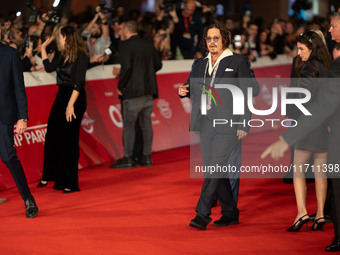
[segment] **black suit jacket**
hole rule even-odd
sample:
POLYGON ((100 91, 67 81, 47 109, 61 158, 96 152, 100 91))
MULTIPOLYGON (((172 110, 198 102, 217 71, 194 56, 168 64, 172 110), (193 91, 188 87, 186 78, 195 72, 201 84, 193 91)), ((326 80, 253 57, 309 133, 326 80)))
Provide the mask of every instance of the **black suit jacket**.
MULTIPOLYGON (((245 56, 233 53, 233 55, 224 58, 220 61, 214 84, 230 84, 238 86, 242 90, 244 97, 245 115, 233 115, 233 98, 231 92, 227 89, 216 89, 221 99, 222 105, 218 102, 217 106, 213 105, 211 111, 211 117, 215 119, 226 119, 229 123, 225 125, 217 125, 215 128, 216 132, 225 134, 230 133, 236 133, 237 129, 243 130, 249 132, 248 122, 251 118, 251 114, 246 104, 247 98, 247 88, 251 86, 251 76, 250 69, 247 58, 245 56), (230 126, 230 119, 234 122, 241 122, 245 121, 246 125, 236 125, 230 126)), ((190 97, 193 102, 190 123, 190 130, 195 131, 200 131, 201 105, 201 97, 203 85, 202 84, 205 71, 208 60, 208 58, 201 58, 194 61, 191 72, 188 79, 190 91, 190 97)))
POLYGON ((28 119, 27 108, 27 102, 23 74, 22 64, 19 53, 18 51, 8 46, 4 45, 0 43, 0 120, 2 123, 10 125, 15 123, 18 119, 28 119))
POLYGON ((146 95, 152 95, 154 99, 158 97, 158 91, 155 73, 162 67, 162 63, 152 43, 138 36, 133 36, 127 40, 120 43, 120 60, 121 66, 120 79, 118 85, 118 89, 123 93, 122 100, 126 99, 138 97, 146 95))
POLYGON ((331 131, 329 139, 328 158, 328 163, 333 164, 340 164, 340 112, 340 58, 333 61, 326 76, 328 80, 320 79, 321 84, 316 94, 315 101, 309 106, 309 110, 312 114, 312 116, 301 115, 298 119, 298 126, 288 129, 282 136, 285 141, 291 146, 292 146, 302 139, 330 118, 330 123, 331 131))

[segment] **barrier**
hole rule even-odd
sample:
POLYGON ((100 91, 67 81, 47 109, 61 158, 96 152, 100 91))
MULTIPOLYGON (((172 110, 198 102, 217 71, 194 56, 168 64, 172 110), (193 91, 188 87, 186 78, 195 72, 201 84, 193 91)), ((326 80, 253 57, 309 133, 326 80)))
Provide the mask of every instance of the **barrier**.
MULTIPOLYGON (((102 65, 88 70, 86 80, 86 88, 88 104, 86 112, 82 122, 80 137, 80 156, 79 167, 82 168, 112 161, 121 157, 123 152, 122 139, 122 118, 120 110, 120 102, 116 92, 118 81, 112 74, 112 66, 102 65)), ((193 60, 183 60, 181 61, 163 61, 163 67, 157 74, 157 79, 159 90, 159 99, 155 100, 152 118, 154 133, 153 151, 160 151, 189 145, 190 139, 188 130, 191 105, 190 99, 179 99, 177 92, 178 86, 187 80, 193 60)), ((43 152, 48 116, 57 91, 55 73, 33 72, 24 74, 28 101, 29 117, 27 132, 21 135, 15 133, 15 144, 17 148, 19 157, 24 167, 28 182, 36 181, 41 178, 43 162, 43 152)), ((268 58, 262 58, 252 65, 256 76, 264 78, 269 77, 289 77, 292 59, 286 56, 279 56, 274 62, 268 58)), ((256 106, 265 109, 270 105, 271 96, 270 92, 273 85, 267 84, 265 86, 261 85, 262 89, 261 94, 256 99, 256 106)), ((4 164, 0 163, 0 190, 15 186, 13 179, 4 164)))

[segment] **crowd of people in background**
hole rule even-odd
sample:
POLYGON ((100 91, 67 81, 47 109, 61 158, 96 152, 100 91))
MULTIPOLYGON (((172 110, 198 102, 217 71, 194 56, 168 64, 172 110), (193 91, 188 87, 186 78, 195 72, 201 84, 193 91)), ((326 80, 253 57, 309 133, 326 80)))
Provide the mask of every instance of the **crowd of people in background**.
MULTIPOLYGON (((26 23, 22 16, 16 17, 13 13, 6 16, 0 16, 2 34, 1 41, 19 50, 23 61, 24 71, 44 71, 41 56, 41 45, 48 37, 57 35, 63 25, 72 25, 84 37, 89 53, 90 60, 89 68, 99 64, 114 64, 119 63, 119 55, 118 48, 120 37, 120 23, 125 20, 137 20, 139 35, 152 42, 162 60, 189 59, 202 57, 202 52, 199 45, 203 34, 204 28, 212 24, 221 24, 231 32, 231 50, 247 56, 250 61, 254 61, 264 56, 268 56, 273 59, 280 54, 286 54, 292 57, 296 55, 297 51, 295 41, 298 35, 306 30, 321 30, 324 34, 325 38, 329 38, 327 31, 329 24, 329 17, 314 17, 313 21, 309 22, 298 20, 293 18, 286 20, 280 18, 273 20, 269 26, 264 26, 265 22, 262 18, 252 17, 249 10, 241 14, 219 16, 214 10, 214 6, 204 6, 193 0, 189 0, 173 6, 157 6, 155 13, 146 12, 142 13, 137 10, 126 13, 123 6, 116 7, 113 12, 102 11, 100 6, 76 16, 66 17, 51 21, 48 12, 37 15, 35 22, 26 23)), ((53 43, 47 50, 51 60, 59 54, 57 43, 53 43)))

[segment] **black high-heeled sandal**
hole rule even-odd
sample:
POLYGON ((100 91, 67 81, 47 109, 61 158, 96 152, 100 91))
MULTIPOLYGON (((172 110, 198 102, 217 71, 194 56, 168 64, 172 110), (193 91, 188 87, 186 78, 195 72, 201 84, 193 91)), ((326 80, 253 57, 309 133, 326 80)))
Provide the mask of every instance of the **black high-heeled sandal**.
POLYGON ((48 183, 48 181, 45 182, 47 183, 42 183, 41 179, 37 186, 38 187, 43 187, 47 185, 48 183))
POLYGON ((307 226, 309 219, 309 215, 307 214, 304 215, 297 220, 292 226, 287 229, 286 230, 286 231, 291 232, 299 232, 301 228, 305 223, 306 225, 306 231, 308 228, 308 224, 307 226), (308 218, 307 218, 303 220, 304 216, 305 217, 308 216, 308 218))
POLYGON ((319 217, 321 218, 316 219, 313 224, 310 228, 311 231, 320 231, 320 229, 323 233, 323 226, 325 225, 326 221, 322 221, 322 222, 319 221, 323 219, 324 220, 326 219, 323 217, 319 217))

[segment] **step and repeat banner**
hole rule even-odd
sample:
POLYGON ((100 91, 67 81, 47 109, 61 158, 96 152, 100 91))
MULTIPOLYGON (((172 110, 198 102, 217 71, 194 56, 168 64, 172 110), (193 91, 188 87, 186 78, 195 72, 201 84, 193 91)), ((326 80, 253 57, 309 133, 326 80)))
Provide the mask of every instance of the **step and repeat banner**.
MULTIPOLYGON (((123 157, 121 104, 117 94, 118 79, 112 75, 113 65, 101 65, 87 71, 86 81, 86 90, 88 103, 86 112, 82 122, 80 137, 80 156, 79 167, 82 168, 106 163, 123 157)), ((191 106, 190 99, 186 98, 181 100, 177 93, 178 86, 182 84, 187 80, 193 60, 183 60, 181 61, 163 61, 163 67, 157 74, 157 79, 159 91, 159 98, 154 101, 154 110, 152 114, 152 120, 154 133, 153 146, 153 151, 160 151, 190 145, 190 136, 188 131, 191 106)), ((28 130, 23 134, 15 134, 15 145, 17 149, 19 158, 24 167, 28 182, 39 180, 42 172, 44 143, 49 113, 57 92, 56 73, 33 72, 24 74, 29 111, 28 130)), ((290 74, 292 59, 286 56, 279 56, 275 61, 266 58, 260 59, 252 65, 261 87, 260 95, 254 99, 254 108, 259 109, 267 109, 271 107, 272 93, 272 88, 279 85, 274 82, 268 82, 267 78, 287 78, 290 74)), ((13 179, 5 166, 1 161, 0 166, 0 190, 15 186, 13 179)), ((272 127, 265 127, 255 129, 254 132, 264 132, 272 127)), ((281 79, 279 86, 290 86, 287 82, 281 82, 289 79, 281 79)), ((257 119, 264 119, 264 116, 252 116, 257 119)), ((279 118, 283 116, 272 116, 279 118)))

